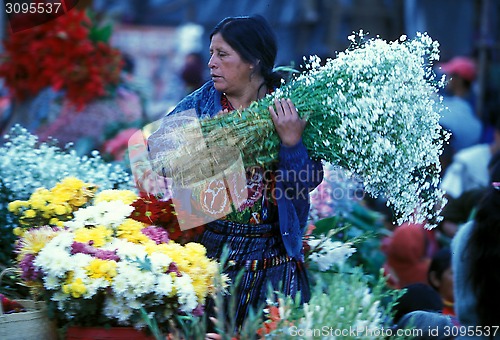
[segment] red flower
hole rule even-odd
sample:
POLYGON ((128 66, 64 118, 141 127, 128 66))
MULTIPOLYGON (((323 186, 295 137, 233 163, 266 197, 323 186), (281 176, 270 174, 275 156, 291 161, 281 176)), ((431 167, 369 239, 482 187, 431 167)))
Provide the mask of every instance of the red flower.
POLYGON ((22 100, 37 93, 47 87, 52 87, 56 90, 65 90, 67 99, 81 109, 89 102, 107 94, 108 86, 118 84, 123 61, 119 51, 102 42, 93 43, 89 37, 91 22, 85 12, 74 9, 54 20, 27 30, 12 34, 4 43, 5 50, 0 67, 0 77, 4 78, 6 86, 10 89, 15 98, 22 100))
POLYGON ((168 233, 169 239, 182 244, 193 241, 195 237, 204 231, 203 220, 195 215, 186 212, 178 208, 180 205, 171 199, 165 200, 160 200, 153 195, 145 193, 141 193, 139 198, 131 205, 135 208, 130 217, 135 220, 148 224, 164 228, 168 233), (179 221, 182 225, 197 226, 199 227, 182 230, 179 221))
POLYGON ((278 322, 281 320, 279 312, 279 308, 276 306, 271 306, 267 309, 270 311, 266 314, 267 319, 264 323, 263 327, 260 328, 257 332, 257 333, 260 337, 264 338, 265 335, 268 334, 274 330, 277 329, 278 322))

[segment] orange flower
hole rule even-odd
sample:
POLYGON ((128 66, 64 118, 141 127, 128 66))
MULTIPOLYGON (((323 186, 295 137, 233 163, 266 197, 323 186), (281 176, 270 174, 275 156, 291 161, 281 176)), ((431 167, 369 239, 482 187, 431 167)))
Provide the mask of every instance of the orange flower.
POLYGON ((271 306, 267 309, 270 311, 266 314, 267 319, 264 323, 263 327, 258 330, 257 333, 260 337, 264 338, 265 335, 270 333, 274 330, 277 329, 278 323, 281 320, 279 312, 279 308, 276 306, 271 306))

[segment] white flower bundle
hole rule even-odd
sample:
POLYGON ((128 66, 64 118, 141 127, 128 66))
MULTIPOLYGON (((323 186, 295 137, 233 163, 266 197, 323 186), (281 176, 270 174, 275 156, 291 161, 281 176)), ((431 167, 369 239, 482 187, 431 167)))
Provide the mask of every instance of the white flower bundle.
POLYGON ((35 189, 40 187, 51 188, 59 181, 68 176, 76 177, 86 182, 96 184, 100 190, 117 188, 122 189, 131 189, 135 187, 131 177, 123 167, 118 164, 106 163, 97 151, 92 152, 92 156, 79 156, 73 148, 62 149, 49 143, 40 143, 37 136, 31 134, 23 127, 16 125, 10 131, 8 135, 4 136, 5 142, 0 149, 0 176, 1 180, 0 187, 4 187, 10 191, 12 197, 8 197, 8 202, 0 202, 0 206, 11 201, 28 199, 35 189))
POLYGON ((438 189, 440 167, 439 158, 446 135, 439 124, 440 100, 437 91, 444 83, 444 78, 438 81, 432 69, 433 62, 439 59, 438 43, 425 34, 419 34, 413 39, 407 40, 405 36, 396 41, 388 42, 380 38, 364 39, 361 32, 357 39, 355 35, 349 37, 353 42, 353 46, 321 66, 319 58, 312 56, 306 66, 306 70, 290 82, 246 109, 199 121, 206 145, 213 155, 206 155, 207 148, 200 148, 199 134, 189 125, 180 132, 185 143, 184 147, 163 153, 155 161, 175 171, 177 178, 197 180, 221 164, 231 164, 232 154, 221 150, 238 149, 244 164, 268 166, 277 160, 280 142, 267 109, 275 98, 290 98, 296 106, 300 116, 308 119, 302 138, 311 158, 324 160, 343 167, 349 174, 355 174, 363 179, 365 190, 373 196, 383 195, 394 209, 399 223, 410 220, 420 222, 435 216, 444 194, 438 189))

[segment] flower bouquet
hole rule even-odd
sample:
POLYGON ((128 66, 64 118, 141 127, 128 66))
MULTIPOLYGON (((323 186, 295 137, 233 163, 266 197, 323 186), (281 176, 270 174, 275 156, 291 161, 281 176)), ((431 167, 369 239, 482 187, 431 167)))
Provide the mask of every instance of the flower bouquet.
MULTIPOLYGON (((96 194, 83 205, 71 212, 72 218, 56 225, 51 225, 51 213, 47 212, 45 218, 49 219, 49 224, 24 229, 16 245, 17 261, 23 281, 43 296, 60 321, 69 325, 90 326, 99 326, 103 325, 145 327, 153 317, 161 326, 179 315, 201 315, 208 295, 215 291, 214 278, 218 275, 219 265, 205 256, 205 248, 200 244, 192 242, 181 245, 169 239, 169 234, 165 229, 133 219, 135 209, 133 205, 138 198, 136 194, 128 190, 105 190, 96 194)), ((77 189, 75 196, 67 195, 68 202, 79 194, 77 189)))
MULTIPOLYGON (((13 212, 9 211, 8 206, 12 201, 27 201, 37 188, 43 187, 50 188, 67 177, 75 177, 85 182, 93 183, 101 190, 114 188, 119 189, 130 189, 134 187, 133 179, 121 165, 105 163, 103 159, 97 151, 93 152, 91 156, 78 156, 74 148, 69 146, 61 148, 49 143, 41 143, 38 138, 19 125, 15 125, 3 139, 3 144, 0 148, 0 230, 3 236, 0 240, 0 263, 7 267, 11 266, 13 245, 15 241, 15 236, 12 232, 15 228, 21 227, 19 219, 13 212)), ((59 215, 59 219, 65 220, 65 215, 59 215)), ((44 212, 40 211, 38 216, 41 217, 44 212)))
POLYGON ((277 160, 280 142, 269 114, 268 107, 273 104, 274 98, 290 98, 297 108, 299 115, 308 121, 302 139, 312 158, 324 160, 342 167, 350 174, 356 174, 362 178, 365 190, 374 196, 383 194, 398 215, 398 223, 411 219, 420 220, 436 216, 436 204, 442 200, 443 193, 437 188, 440 168, 439 160, 444 134, 439 123, 439 99, 437 92, 444 80, 438 82, 432 70, 432 62, 439 59, 438 44, 425 34, 418 34, 412 41, 403 36, 398 41, 388 42, 381 39, 365 39, 361 31, 357 40, 355 35, 349 38, 353 41, 351 48, 326 61, 325 65, 321 67, 319 58, 312 56, 306 65, 306 70, 290 82, 243 111, 238 111, 186 125, 178 131, 179 140, 185 142, 180 147, 157 153, 152 166, 157 169, 172 168, 177 179, 197 181, 212 174, 211 170, 230 161, 224 158, 235 156, 225 150, 235 149, 239 151, 246 166, 258 164, 268 166, 277 160), (205 148, 199 140, 200 128, 203 133, 205 148))

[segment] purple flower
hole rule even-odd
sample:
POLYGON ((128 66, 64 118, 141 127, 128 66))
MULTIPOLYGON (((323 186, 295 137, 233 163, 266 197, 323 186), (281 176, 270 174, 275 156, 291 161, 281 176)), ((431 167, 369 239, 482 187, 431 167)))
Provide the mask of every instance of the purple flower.
POLYGON ((204 306, 200 304, 199 303, 195 309, 193 309, 192 314, 195 316, 202 316, 204 313, 204 306))
POLYGON ((147 227, 142 229, 141 232, 152 240, 158 244, 167 243, 169 242, 168 233, 167 231, 162 228, 161 228, 154 226, 149 226, 147 227))
POLYGON ((99 249, 94 248, 91 244, 87 244, 79 242, 73 242, 71 246, 71 254, 73 255, 79 253, 87 254, 95 257, 102 260, 108 260, 119 261, 120 259, 116 253, 116 249, 115 251, 99 249))
POLYGON ((40 278, 41 276, 41 272, 38 268, 34 266, 33 262, 36 256, 33 254, 28 254, 20 261, 19 266, 22 272, 21 277, 21 278, 26 281, 34 281, 40 278))
POLYGON ((175 272, 177 277, 181 277, 182 275, 177 266, 176 263, 172 262, 171 262, 168 269, 166 273, 168 273, 175 272))

